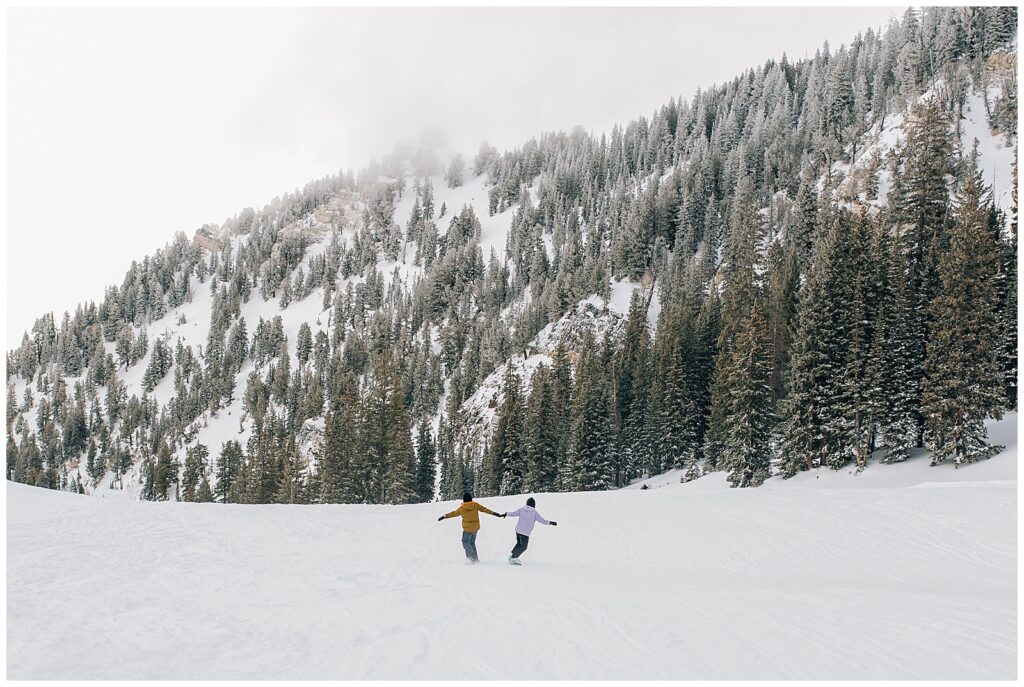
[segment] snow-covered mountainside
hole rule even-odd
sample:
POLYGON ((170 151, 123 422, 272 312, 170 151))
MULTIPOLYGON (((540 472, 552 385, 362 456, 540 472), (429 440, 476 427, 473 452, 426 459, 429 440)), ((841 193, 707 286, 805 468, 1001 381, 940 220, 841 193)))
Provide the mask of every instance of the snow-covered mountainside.
POLYGON ((983 442, 982 422, 1016 408, 1016 8, 930 8, 801 62, 773 61, 603 135, 550 133, 503 154, 484 144, 473 161, 410 144, 359 173, 340 173, 176 241, 135 266, 99 303, 85 303, 59 321, 44 315, 7 359, 7 479, 101 496, 231 503, 406 503, 458 496, 465 488, 482 495, 618 488, 659 473, 688 478, 725 472, 736 486, 757 486, 771 476, 902 461, 928 447, 938 462, 973 463, 999 450, 983 442), (952 350, 962 341, 983 342, 968 351, 952 350), (964 300, 982 304, 965 314, 964 300))
MULTIPOLYGON (((102 500, 8 484, 7 677, 13 679, 904 679, 1014 679, 1017 665, 1016 560, 1017 478, 1015 414, 992 427, 993 441, 1009 446, 1001 456, 963 468, 918 466, 926 457, 854 475, 828 470, 753 490, 730 490, 720 475, 657 489, 538 495, 538 509, 558 527, 537 526, 520 568, 504 563, 514 540, 512 521, 483 516, 477 566, 464 564, 457 521, 435 522, 454 502, 414 505, 235 506, 102 500)), ((497 512, 520 507, 522 496, 482 499, 497 512)))

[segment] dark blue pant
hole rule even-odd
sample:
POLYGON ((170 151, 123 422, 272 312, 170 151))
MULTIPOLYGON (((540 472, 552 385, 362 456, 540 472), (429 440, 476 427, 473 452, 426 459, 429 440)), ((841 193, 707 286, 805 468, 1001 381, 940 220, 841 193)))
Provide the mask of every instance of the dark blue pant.
POLYGON ((511 558, 517 559, 528 547, 529 536, 517 533, 516 535, 517 539, 516 544, 511 553, 511 558))
POLYGON ((478 561, 477 551, 475 543, 477 532, 468 532, 464 531, 462 537, 462 542, 467 558, 473 561, 478 561))

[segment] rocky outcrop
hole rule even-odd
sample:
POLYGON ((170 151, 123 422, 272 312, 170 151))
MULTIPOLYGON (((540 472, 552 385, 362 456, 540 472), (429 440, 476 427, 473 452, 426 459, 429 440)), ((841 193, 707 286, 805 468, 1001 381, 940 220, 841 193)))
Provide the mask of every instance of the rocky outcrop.
POLYGON ((193 238, 193 244, 198 247, 204 250, 211 251, 218 250, 221 244, 216 235, 217 230, 215 226, 207 224, 197 230, 193 238))

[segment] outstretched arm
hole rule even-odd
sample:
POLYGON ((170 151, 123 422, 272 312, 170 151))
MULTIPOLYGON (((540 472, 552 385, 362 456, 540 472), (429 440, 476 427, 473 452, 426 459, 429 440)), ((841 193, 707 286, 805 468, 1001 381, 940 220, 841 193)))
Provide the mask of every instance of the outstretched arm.
POLYGON ((548 525, 553 524, 553 523, 547 520, 546 520, 538 511, 536 516, 538 521, 544 525, 548 525))
POLYGON ((482 512, 490 514, 496 516, 500 517, 500 514, 495 512, 483 505, 478 503, 478 507, 482 512))
POLYGON ((517 517, 519 517, 522 513, 523 508, 520 508, 510 512, 506 512, 506 516, 517 517))
POLYGON ((451 512, 445 514, 438 519, 440 521, 444 519, 454 517, 461 514, 461 506, 451 512))

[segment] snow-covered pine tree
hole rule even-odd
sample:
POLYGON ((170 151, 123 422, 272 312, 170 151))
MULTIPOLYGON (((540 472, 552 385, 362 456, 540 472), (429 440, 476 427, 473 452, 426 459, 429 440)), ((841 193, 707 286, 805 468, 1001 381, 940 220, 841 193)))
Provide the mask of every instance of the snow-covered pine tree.
POLYGON ((261 431, 256 432, 250 441, 250 448, 243 473, 241 498, 243 503, 256 504, 274 503, 279 487, 281 472, 281 450, 279 433, 274 430, 281 425, 279 418, 272 414, 268 419, 266 427, 261 431))
POLYGON ((188 448, 181 482, 182 490, 182 501, 197 501, 199 485, 206 471, 206 460, 209 454, 208 448, 204 444, 198 443, 188 448))
POLYGON ((883 409, 877 405, 877 376, 880 372, 879 361, 874 357, 881 353, 876 344, 875 329, 879 303, 879 289, 880 277, 876 261, 877 251, 872 251, 875 230, 872 222, 866 216, 857 214, 851 220, 847 267, 849 284, 847 307, 848 345, 845 362, 845 371, 842 377, 842 402, 848 438, 856 465, 863 468, 874 447, 876 424, 883 409))
POLYGON ((617 443, 616 486, 622 486, 640 475, 643 451, 641 447, 644 440, 645 413, 651 386, 650 369, 651 339, 647 318, 647 305, 641 290, 635 290, 632 296, 621 340, 614 362, 613 397, 613 419, 617 432, 617 443))
POLYGON ((310 328, 308 322, 303 322, 299 329, 297 340, 296 349, 297 357, 300 365, 304 365, 309 359, 312 349, 313 344, 312 339, 312 333, 310 328))
POLYGON ((733 487, 747 487, 758 486, 770 476, 771 462, 770 440, 774 422, 774 396, 770 383, 771 365, 770 350, 766 322, 755 306, 741 324, 734 341, 726 374, 726 386, 730 392, 726 411, 726 424, 723 431, 723 449, 724 467, 729 471, 728 480, 733 487))
POLYGON ((363 456, 357 456, 356 477, 362 484, 356 488, 363 503, 411 503, 415 497, 415 455, 411 440, 411 419, 405 406, 395 362, 388 352, 376 356, 361 403, 362 413, 359 445, 363 456))
POLYGON ((788 477, 799 471, 824 466, 838 468, 848 462, 852 448, 849 442, 844 392, 848 334, 846 273, 848 227, 837 220, 818 246, 807 281, 800 292, 792 354, 786 386, 787 397, 783 404, 780 448, 782 473, 788 477))
POLYGON ((502 387, 503 399, 498 411, 496 425, 489 449, 491 457, 487 463, 488 469, 494 472, 486 476, 483 495, 498 494, 512 494, 521 492, 526 469, 526 461, 523 448, 523 418, 524 406, 520 379, 509 361, 506 365, 502 387))
POLYGON ((342 384, 337 394, 331 401, 325 417, 325 426, 322 452, 318 464, 319 501, 323 503, 354 503, 358 501, 355 483, 357 477, 354 473, 356 465, 355 457, 360 450, 356 413, 359 400, 353 379, 342 384))
POLYGON ((921 445, 923 437, 923 419, 920 413, 921 398, 920 393, 931 301, 938 289, 937 261, 947 242, 945 226, 949 200, 947 177, 952 171, 952 149, 949 120, 936 99, 931 99, 913 108, 901 154, 902 166, 895 178, 891 198, 891 216, 898 226, 899 245, 907 257, 910 286, 911 307, 906 320, 907 333, 906 350, 911 378, 910 388, 917 393, 912 402, 916 427, 915 445, 921 445))
MULTIPOLYGON (((1010 233, 999 242, 1000 248, 1001 267, 999 278, 996 282, 999 298, 998 317, 999 348, 998 353, 1000 369, 1003 379, 1003 403, 1006 410, 1017 410, 1018 374, 1018 329, 1017 296, 1018 280, 1017 257, 1017 184, 1012 189, 1012 205, 1010 213, 1010 233)), ((1014 179, 1016 178, 1017 164, 1015 154, 1013 166, 1014 179)))
POLYGON ((723 449, 724 433, 731 392, 728 386, 727 377, 733 339, 746 314, 762 296, 762 285, 756 265, 759 259, 758 250, 764 232, 763 221, 757 211, 757 201, 752 177, 745 175, 737 182, 730 211, 729 225, 725 243, 723 269, 725 284, 721 298, 721 323, 710 398, 710 413, 704 447, 704 453, 709 465, 717 465, 723 449))
MULTIPOLYGON (((788 366, 800 279, 799 262, 795 251, 776 243, 767 257, 768 265, 768 273, 766 281, 766 325, 768 329, 772 364, 772 370, 770 382, 776 402, 785 396, 785 374, 788 366)), ((702 359, 703 355, 698 355, 698 360, 702 359)))
POLYGON ((698 363, 695 356, 693 313, 687 305, 673 305, 662 309, 656 341, 657 355, 656 374, 660 381, 658 390, 660 394, 655 433, 650 436, 656 441, 652 449, 656 456, 656 470, 688 467, 696 460, 699 447, 697 425, 699 416, 694 378, 695 369, 698 363))
POLYGON ((173 356, 168 346, 162 338, 157 338, 154 342, 150 356, 149 363, 143 377, 143 389, 147 392, 151 392, 164 377, 170 369, 173 363, 173 356))
POLYGON ((556 345, 552 357, 551 379, 552 383, 552 399, 550 421, 553 434, 556 438, 555 459, 556 468, 555 487, 562 491, 570 489, 571 471, 569 456, 571 437, 572 410, 574 402, 574 395, 571 360, 564 341, 560 340, 556 345))
POLYGON ((461 154, 456 154, 450 162, 445 172, 445 179, 449 188, 456 188, 462 186, 464 180, 465 168, 465 162, 461 154))
POLYGON ((571 417, 569 455, 567 459, 567 486, 573 490, 603 490, 613 486, 613 471, 609 431, 609 399, 607 378, 601 364, 601 356, 594 343, 592 331, 588 327, 584 334, 580 353, 575 368, 571 417))
POLYGON ((292 434, 280 448, 280 468, 275 498, 276 503, 297 504, 308 503, 307 481, 306 476, 307 462, 295 445, 295 438, 292 434))
POLYGON ((200 478, 200 483, 197 492, 196 501, 202 503, 212 503, 214 500, 213 493, 206 473, 204 472, 200 478))
POLYGON ((436 451, 429 423, 425 417, 420 421, 417 433, 416 452, 416 494, 418 502, 429 502, 433 500, 434 496, 436 469, 435 463, 436 451))
POLYGON ((542 364, 534 371, 526 404, 523 431, 523 451, 526 464, 526 472, 523 483, 523 491, 528 492, 538 492, 553 491, 556 485, 559 467, 559 457, 558 450, 560 438, 558 434, 556 410, 554 404, 553 381, 551 372, 547 365, 542 364))
POLYGON ((976 160, 972 155, 957 194, 949 250, 941 256, 938 268, 942 289, 930 305, 932 327, 928 344, 922 399, 922 413, 926 421, 925 442, 932 451, 932 464, 952 461, 958 465, 987 458, 995 451, 988 441, 984 420, 989 417, 1000 417, 1002 406, 1002 378, 998 364, 997 295, 994 280, 998 270, 998 239, 988 219, 991 211, 976 160))
POLYGON ((886 450, 881 460, 885 463, 901 462, 908 457, 908 449, 913 446, 918 432, 917 417, 917 400, 920 396, 919 377, 915 372, 915 358, 912 352, 919 320, 913 308, 913 285, 910 277, 909 258, 895 241, 890 246, 886 267, 888 275, 888 298, 883 304, 882 320, 879 326, 883 331, 881 363, 881 388, 886 407, 880 422, 880 430, 886 450))

